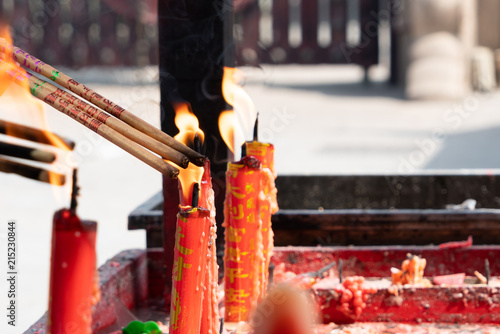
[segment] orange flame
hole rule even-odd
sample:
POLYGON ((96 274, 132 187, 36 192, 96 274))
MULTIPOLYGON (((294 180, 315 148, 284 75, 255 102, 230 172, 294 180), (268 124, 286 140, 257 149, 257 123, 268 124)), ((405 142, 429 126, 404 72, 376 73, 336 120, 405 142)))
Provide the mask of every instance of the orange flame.
MULTIPOLYGON (((199 121, 193 113, 189 104, 184 102, 174 103, 173 106, 176 112, 175 123, 180 132, 173 138, 187 145, 192 144, 194 141, 195 135, 198 134, 201 143, 203 143, 204 137, 204 132, 199 127, 199 121)), ((203 168, 190 163, 186 169, 179 168, 180 172, 178 177, 181 187, 182 194, 181 205, 191 205, 190 201, 192 194, 194 183, 200 184, 203 173, 203 168)))
POLYGON ((234 107, 234 111, 224 111, 219 118, 219 129, 222 137, 226 144, 234 154, 235 156, 239 156, 239 151, 246 138, 250 138, 253 131, 253 125, 255 121, 256 111, 254 104, 251 98, 239 84, 243 80, 244 74, 240 69, 225 67, 222 83, 222 93, 227 103, 234 107))
MULTIPOLYGON (((9 86, 11 81, 7 73, 8 70, 12 69, 13 66, 16 66, 14 61, 12 55, 8 54, 4 54, 0 54, 2 61, 0 64, 0 95, 2 95, 9 86)), ((12 44, 12 40, 10 34, 8 25, 0 25, 0 38, 5 38, 8 42, 12 44)))
MULTIPOLYGON (((23 82, 23 87, 12 83, 11 73, 18 73, 22 75, 26 73, 24 69, 17 64, 12 55, 8 53, 0 53, 0 95, 5 103, 13 105, 16 112, 8 115, 4 114, 2 117, 8 116, 10 120, 30 126, 41 128, 44 134, 54 146, 65 151, 71 151, 71 149, 58 137, 50 131, 45 116, 42 102, 32 96, 27 82, 23 82)), ((10 44, 12 41, 8 25, 0 25, 0 38, 5 38, 10 44)), ((49 180, 52 186, 60 185, 60 179, 54 171, 49 170, 49 180)), ((6 140, 11 140, 9 135, 13 134, 13 129, 6 128, 6 140)), ((66 182, 66 192, 70 192, 71 186, 71 182, 66 182)), ((72 166, 67 166, 64 171, 67 175, 67 179, 72 166)), ((60 199, 61 195, 54 191, 56 198, 60 199)))
POLYGON ((231 151, 231 152, 235 153, 235 128, 237 128, 237 121, 233 110, 226 110, 221 113, 218 120, 219 128, 222 138, 228 147, 231 151))

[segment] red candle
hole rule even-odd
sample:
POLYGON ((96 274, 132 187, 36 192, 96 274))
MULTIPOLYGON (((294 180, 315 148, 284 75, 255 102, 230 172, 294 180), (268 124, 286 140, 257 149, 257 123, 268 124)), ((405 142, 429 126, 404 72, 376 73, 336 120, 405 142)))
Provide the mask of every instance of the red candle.
POLYGON ((96 258, 95 245, 97 224, 93 222, 80 220, 73 210, 64 209, 56 212, 53 219, 49 299, 48 316, 48 333, 55 334, 78 333, 82 334, 91 333, 91 308, 97 299, 95 286, 96 282, 96 258))
POLYGON ((274 182, 276 175, 274 168, 274 145, 255 141, 245 143, 246 153, 249 156, 254 156, 262 162, 262 194, 259 198, 260 208, 260 216, 262 223, 262 233, 263 255, 264 260, 261 265, 260 272, 260 297, 263 298, 266 294, 269 270, 268 271, 274 243, 273 240, 273 235, 271 220, 271 216, 278 211, 277 196, 277 191, 274 182))
POLYGON ((225 320, 229 322, 247 321, 249 314, 255 307, 260 294, 259 275, 263 259, 261 221, 259 217, 259 205, 258 196, 261 190, 261 161, 248 155, 239 162, 229 163, 226 175, 226 196, 224 217, 225 237, 225 254, 224 258, 225 274, 225 320))
POLYGON ((204 172, 202 177, 201 184, 199 204, 210 211, 210 229, 208 241, 208 249, 205 279, 203 295, 202 314, 202 318, 200 332, 202 334, 218 334, 220 326, 219 323, 219 316, 217 300, 218 278, 218 270, 216 246, 217 228, 215 217, 215 213, 214 192, 212 186, 210 171, 210 163, 207 158, 204 168, 204 172))
MULTIPOLYGON (((213 277, 209 263, 212 251, 209 247, 209 238, 215 251, 215 237, 211 235, 215 218, 215 208, 213 208, 213 192, 211 188, 210 171, 210 165, 208 160, 203 168, 191 164, 185 169, 180 170, 178 187, 179 191, 179 205, 181 210, 177 216, 173 260, 170 320, 170 333, 199 334, 202 329, 207 331, 212 327, 206 318, 201 321, 203 307, 205 314, 210 311, 208 303, 211 283, 213 277)), ((175 122, 180 132, 174 138, 186 144, 191 143, 198 150, 202 146, 204 135, 200 129, 196 116, 192 113, 190 105, 184 102, 177 102, 173 104, 176 113, 175 122)), ((170 247, 166 243, 164 247, 170 247)))
POLYGON ((172 288, 170 318, 170 334, 200 334, 203 287, 205 281, 206 265, 206 256, 210 223, 210 212, 206 209, 198 207, 181 209, 177 216, 177 222, 175 238, 174 259, 174 263, 172 277, 172 288))

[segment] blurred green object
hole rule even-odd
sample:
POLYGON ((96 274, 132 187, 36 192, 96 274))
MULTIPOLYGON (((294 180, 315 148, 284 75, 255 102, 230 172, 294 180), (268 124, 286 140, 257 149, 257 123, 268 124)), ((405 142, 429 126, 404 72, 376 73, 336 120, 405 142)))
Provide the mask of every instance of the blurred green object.
POLYGON ((152 321, 145 322, 145 323, 135 320, 131 322, 123 329, 122 333, 125 334, 162 334, 162 332, 156 322, 152 321))

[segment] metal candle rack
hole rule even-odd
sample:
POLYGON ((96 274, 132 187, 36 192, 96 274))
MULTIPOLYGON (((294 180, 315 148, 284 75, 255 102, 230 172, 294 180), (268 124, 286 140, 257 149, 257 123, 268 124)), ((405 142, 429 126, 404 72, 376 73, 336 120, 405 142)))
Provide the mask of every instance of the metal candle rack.
MULTIPOLYGON (((295 245, 291 247, 277 247, 272 264, 285 263, 287 270, 299 273, 317 270, 332 261, 342 261, 344 276, 361 275, 370 278, 390 277, 390 267, 399 267, 408 253, 420 255, 427 259, 426 277, 462 273, 472 277, 475 270, 485 272, 485 259, 489 262, 490 277, 499 275, 500 205, 498 198, 500 187, 495 174, 436 174, 432 175, 354 176, 281 176, 276 180, 280 210, 273 218, 275 244, 279 246, 295 245), (442 248, 435 245, 450 241, 466 240, 471 235, 476 246, 442 248), (476 209, 457 206, 451 210, 446 206, 450 204, 459 204, 468 199, 476 199, 476 209), (324 246, 323 247, 296 247, 300 246, 324 246)), ((388 321, 410 323, 428 322, 437 323, 500 323, 500 318, 492 310, 500 301, 500 295, 495 287, 483 285, 468 285, 459 287, 408 288, 403 290, 397 299, 387 288, 380 289, 370 300, 359 321, 376 322, 388 321)), ((132 212, 129 218, 129 229, 147 229, 148 248, 160 246, 163 196, 158 194, 132 212)), ((320 304, 323 308, 322 316, 324 322, 344 320, 331 304, 333 289, 326 287, 317 291, 320 304)), ((148 253, 153 264, 159 255, 158 248, 151 248, 148 253)), ((163 278, 159 271, 155 277, 163 278)))

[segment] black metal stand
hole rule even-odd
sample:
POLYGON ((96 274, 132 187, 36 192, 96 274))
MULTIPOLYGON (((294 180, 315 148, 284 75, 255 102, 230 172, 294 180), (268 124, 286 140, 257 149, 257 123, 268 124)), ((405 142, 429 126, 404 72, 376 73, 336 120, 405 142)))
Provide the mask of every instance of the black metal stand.
MULTIPOLYGON (((184 101, 190 103, 194 114, 199 118, 200 128, 205 132, 204 153, 210 158, 212 177, 214 186, 218 225, 223 221, 223 204, 225 192, 225 173, 228 156, 228 150, 221 137, 218 128, 218 117, 227 107, 221 90, 224 65, 234 66, 234 47, 232 43, 232 1, 222 0, 165 0, 158 3, 159 51, 160 85, 161 91, 161 120, 162 130, 173 136, 179 132, 174 123, 175 111, 172 105, 175 102, 184 101)), ((163 194, 165 199, 164 214, 164 237, 167 277, 171 274, 175 228, 178 200, 177 181, 165 177, 163 183, 163 194)), ((223 240, 222 234, 218 240, 223 240)))

